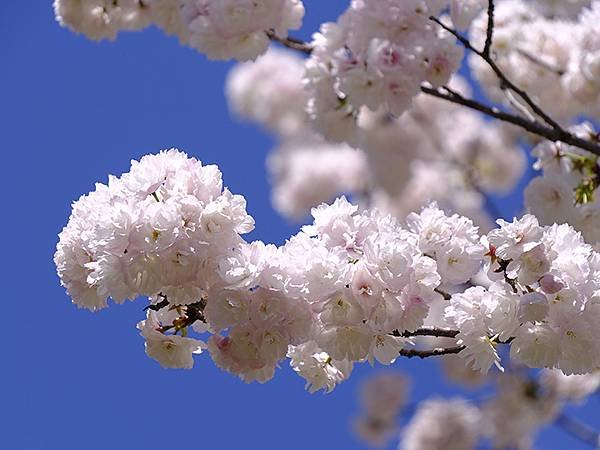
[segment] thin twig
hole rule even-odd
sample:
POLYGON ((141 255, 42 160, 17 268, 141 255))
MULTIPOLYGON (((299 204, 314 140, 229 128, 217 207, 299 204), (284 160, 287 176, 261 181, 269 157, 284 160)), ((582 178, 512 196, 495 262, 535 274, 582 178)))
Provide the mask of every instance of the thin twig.
POLYGON ((456 347, 444 348, 436 348, 429 350, 402 349, 399 351, 399 355, 410 358, 414 357, 418 357, 422 359, 429 357, 440 356, 451 354, 456 354, 460 352, 466 348, 463 346, 454 346, 456 347))
POLYGON ((550 64, 522 49, 517 48, 517 53, 524 57, 524 58, 537 65, 559 76, 563 76, 565 74, 565 70, 559 68, 550 64))
POLYGON ((595 448, 600 448, 600 433, 588 425, 578 420, 568 416, 563 413, 555 420, 555 424, 568 433, 595 448))
POLYGON ((532 122, 536 122, 536 119, 526 106, 521 103, 515 96, 513 92, 509 90, 505 90, 504 92, 507 100, 512 107, 523 116, 532 122))
POLYGON ((440 295, 445 299, 443 300, 449 301, 451 298, 451 294, 448 293, 439 288, 434 288, 434 291, 440 295))
POLYGON ((299 51, 305 54, 310 55, 313 49, 312 45, 303 41, 302 40, 290 37, 284 38, 277 36, 273 30, 271 30, 266 32, 266 33, 270 40, 277 42, 286 47, 295 50, 299 51))
POLYGON ((490 55, 474 48, 470 41, 461 35, 455 30, 446 25, 437 18, 431 15, 429 19, 435 22, 445 30, 453 35, 457 39, 458 39, 465 48, 471 51, 479 56, 488 64, 500 81, 502 89, 509 89, 515 92, 518 96, 522 98, 525 102, 532 110, 536 114, 555 130, 562 130, 561 126, 555 121, 538 106, 525 91, 516 86, 512 81, 510 81, 497 65, 490 55))
POLYGON ((492 45, 494 26, 494 0, 489 0, 488 3, 488 12, 487 10, 488 21, 486 33, 486 40, 484 45, 483 54, 489 57, 491 45, 492 45))

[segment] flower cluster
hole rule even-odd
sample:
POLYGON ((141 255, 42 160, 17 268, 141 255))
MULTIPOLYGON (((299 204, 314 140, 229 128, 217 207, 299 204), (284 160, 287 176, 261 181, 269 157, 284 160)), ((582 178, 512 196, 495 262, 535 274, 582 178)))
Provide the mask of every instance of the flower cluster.
POLYGON ((332 144, 315 135, 308 134, 302 138, 298 136, 287 139, 268 156, 267 165, 273 185, 272 192, 272 203, 276 210, 285 216, 297 219, 304 218, 311 208, 345 193, 352 193, 358 198, 368 191, 370 177, 368 163, 364 152, 344 144, 332 144))
POLYGON ((305 12, 301 0, 180 0, 183 21, 189 32, 189 45, 206 55, 210 59, 229 59, 233 58, 244 61, 254 59, 259 55, 265 53, 269 45, 269 37, 266 32, 272 32, 279 37, 285 38, 289 29, 299 29, 305 12))
MULTIPOLYGON (((366 107, 361 108, 357 120, 353 118, 344 129, 324 131, 326 137, 332 131, 343 136, 347 144, 326 143, 315 132, 302 106, 311 104, 308 93, 302 87, 303 60, 285 51, 273 49, 254 63, 245 63, 235 67, 228 78, 226 90, 231 109, 236 115, 256 121, 276 133, 281 142, 269 159, 268 168, 272 175, 274 207, 282 214, 296 218, 305 215, 312 206, 331 201, 336 194, 348 193, 400 218, 433 199, 443 207, 470 217, 481 227, 488 228, 492 225, 484 210, 484 193, 505 193, 512 189, 523 173, 525 162, 523 152, 517 147, 515 131, 483 120, 476 113, 422 94, 415 96, 411 109, 397 119, 384 111, 372 112, 366 107)), ((469 96, 467 83, 456 75, 450 82, 453 89, 469 96)))
POLYGON ((596 325, 600 311, 600 255, 584 242, 580 234, 568 225, 556 225, 541 227, 534 216, 527 215, 510 223, 498 219, 499 228, 488 233, 488 275, 493 281, 489 288, 473 287, 460 294, 453 295, 445 315, 460 330, 459 339, 467 348, 460 354, 484 372, 493 363, 500 363, 496 348, 499 342, 511 341, 511 356, 529 367, 558 367, 566 374, 590 372, 600 365, 600 354, 596 343, 600 337, 596 325))
POLYGON ((398 429, 399 414, 406 405, 408 390, 408 381, 406 377, 396 372, 383 372, 372 377, 363 384, 360 397, 361 405, 361 415, 354 422, 354 428, 357 434, 365 441, 374 446, 381 447, 385 446, 390 440, 396 436, 398 429))
POLYGON ((279 49, 274 47, 254 62, 238 63, 230 72, 227 78, 225 91, 230 109, 236 116, 254 121, 283 137, 299 135, 305 135, 307 118, 305 107, 308 97, 302 86, 302 79, 304 71, 304 60, 291 51, 279 49))
POLYGON ((443 326, 455 327, 462 356, 472 368, 486 373, 494 363, 500 367, 497 345, 510 342, 512 357, 531 367, 557 367, 565 373, 587 373, 600 365, 599 331, 595 325, 600 318, 600 256, 568 225, 541 226, 530 214, 510 223, 498 220, 500 227, 481 239, 471 220, 457 215, 448 216, 433 204, 408 218, 408 229, 403 229, 393 217, 373 211, 360 212, 344 198, 312 209, 314 221, 280 247, 242 240, 240 235, 249 232, 255 223, 246 212, 244 199, 222 188, 221 174, 215 166, 206 166, 174 149, 133 161, 131 170, 79 199, 58 243, 55 260, 61 281, 76 304, 94 311, 106 307, 108 297, 118 302, 144 295, 150 299, 147 319, 139 324, 148 354, 167 367, 192 367, 192 354, 207 347, 216 364, 248 381, 264 382, 272 378, 280 361, 288 356, 295 371, 307 380, 307 388, 329 390, 349 376, 353 363, 365 361, 391 364, 412 342, 413 332, 438 317, 446 295, 437 290, 440 285, 457 287, 446 306, 443 326), (491 287, 471 287, 461 294, 459 285, 474 278, 485 260, 491 287), (211 334, 207 344, 187 336, 190 330, 211 334))
POLYGON ((413 417, 402 434, 402 438, 399 446, 399 450, 438 450, 442 449, 455 450, 467 450, 474 449, 479 437, 479 413, 478 408, 459 398, 447 400, 441 399, 429 399, 421 403, 413 417))
MULTIPOLYGON (((242 244, 222 259, 219 268, 226 285, 235 292, 241 288, 245 295, 255 296, 265 292, 295 305, 294 314, 302 313, 312 321, 299 328, 309 334, 305 339, 316 342, 309 350, 290 348, 295 369, 305 377, 312 372, 301 368, 315 363, 304 359, 308 356, 313 359, 324 359, 338 369, 351 362, 369 360, 388 364, 394 361, 405 344, 402 332, 419 328, 427 314, 428 304, 439 296, 433 290, 440 283, 434 261, 420 253, 415 235, 400 228, 391 217, 370 213, 356 214, 357 208, 341 197, 332 206, 324 205, 313 209, 314 223, 289 240, 284 246, 277 248, 260 243, 242 244), (303 359, 302 364, 293 360, 303 359)), ((207 307, 207 318, 210 324, 215 320, 212 311, 229 311, 231 301, 225 296, 209 300, 207 307)), ((238 327, 248 325, 244 315, 235 315, 243 318, 230 324, 229 336, 236 335, 238 327)), ((227 368, 242 376, 247 367, 227 368)), ((295 346, 301 343, 291 339, 288 344, 295 346)), ((290 326, 295 322, 288 317, 285 322, 290 326)), ((316 378, 324 376, 317 371, 316 378)), ((319 381, 307 380, 313 385, 319 381)), ((250 325, 258 325, 251 320, 250 325)))
POLYGON ((483 261, 484 249, 483 245, 479 243, 478 229, 473 224, 471 220, 456 214, 449 217, 435 205, 431 205, 422 210, 420 214, 412 213, 407 218, 409 229, 419 236, 419 247, 422 252, 435 260, 443 282, 451 284, 458 284, 465 283, 477 274, 483 261))
POLYGON ((182 42, 205 54, 210 59, 230 59, 247 60, 254 59, 267 50, 270 40, 269 33, 281 38, 285 38, 289 29, 299 29, 304 13, 304 8, 301 0, 87 0, 55 0, 54 5, 57 20, 63 25, 92 39, 114 39, 121 30, 139 30, 153 23, 169 34, 176 34, 182 42))
POLYGON ((120 31, 136 31, 145 28, 151 24, 155 24, 169 34, 176 34, 183 43, 187 40, 187 31, 184 25, 179 12, 180 4, 179 0, 54 0, 54 9, 57 21, 62 25, 77 33, 81 33, 93 40, 115 39, 120 31))
POLYGON ((429 17, 438 15, 442 10, 445 2, 414 0, 400 2, 393 0, 354 0, 346 12, 334 23, 324 24, 314 38, 312 55, 307 63, 305 81, 310 93, 309 112, 312 118, 321 128, 337 132, 328 134, 333 138, 344 139, 344 130, 351 128, 360 107, 365 106, 374 111, 381 108, 397 116, 407 110, 420 88, 422 82, 427 81, 434 85, 444 85, 459 67, 463 53, 462 48, 456 44, 453 36, 442 31, 429 17))
POLYGON ((253 230, 254 221, 246 212, 245 199, 222 188, 221 174, 216 166, 206 166, 173 149, 132 162, 131 170, 120 177, 110 177, 108 185, 97 184, 94 191, 75 202, 69 222, 60 234, 55 260, 61 280, 76 305, 92 310, 105 308, 109 297, 118 302, 143 296, 155 296, 161 292, 174 305, 186 305, 198 302, 218 282, 216 258, 227 248, 237 245, 242 239, 239 235, 253 230))
POLYGON ((584 375, 565 375, 558 370, 543 370, 534 376, 516 365, 513 372, 495 377, 496 383, 492 391, 488 390, 484 399, 469 401, 458 398, 445 399, 433 397, 418 404, 414 413, 408 408, 403 409, 407 399, 407 381, 402 374, 395 372, 383 373, 373 376, 364 383, 360 399, 366 414, 354 423, 360 438, 372 447, 383 447, 393 438, 403 421, 398 415, 412 414, 412 418, 400 431, 399 449, 440 450, 444 449, 471 450, 478 448, 484 440, 490 442, 495 449, 532 449, 536 435, 541 428, 558 419, 566 405, 571 403, 580 404, 599 390, 600 374, 596 372, 584 375))
MULTIPOLYGON (((543 225, 549 225, 555 223, 568 223, 580 231, 587 242, 600 249, 600 199, 597 191, 600 186, 600 165, 597 156, 583 150, 565 144, 545 141, 535 147, 532 153, 537 159, 534 168, 543 171, 543 175, 532 180, 525 190, 525 201, 529 211, 535 215, 543 225)), ((590 125, 586 123, 571 128, 575 134, 590 141, 598 141, 598 135, 590 125)))

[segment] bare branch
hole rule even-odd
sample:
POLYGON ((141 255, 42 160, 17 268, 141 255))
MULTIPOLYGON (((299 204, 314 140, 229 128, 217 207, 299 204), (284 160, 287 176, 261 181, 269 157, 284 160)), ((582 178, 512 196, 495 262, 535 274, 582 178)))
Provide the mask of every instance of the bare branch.
POLYGON ((412 337, 421 336, 440 337, 455 338, 459 334, 458 330, 449 329, 433 327, 423 327, 413 331, 406 331, 401 334, 398 330, 394 331, 393 335, 399 337, 412 337))
POLYGON ((537 65, 559 76, 563 76, 565 74, 565 70, 559 68, 550 64, 535 56, 523 49, 517 48, 517 53, 524 57, 524 58, 537 65))
MULTIPOLYGON (((535 114, 541 118, 554 129, 562 130, 561 126, 555 121, 538 106, 525 91, 518 87, 508 79, 488 53, 487 54, 473 47, 469 40, 462 36, 455 30, 446 25, 434 16, 428 17, 459 40, 464 47, 481 57, 493 71, 500 81, 500 85, 501 89, 509 89, 515 92, 518 96, 522 98, 535 114)), ((491 17, 493 21, 493 10, 491 17)), ((490 32, 488 26, 488 33, 490 32)))
POLYGON ((422 85, 421 90, 422 92, 435 97, 479 111, 489 116, 522 128, 531 133, 545 138, 551 141, 557 141, 583 149, 600 156, 600 144, 580 138, 561 128, 557 129, 546 126, 536 121, 533 122, 525 118, 502 111, 495 107, 488 106, 471 99, 468 99, 444 87, 439 89, 434 88, 422 85), (442 89, 447 92, 441 92, 442 89))
POLYGON ((286 47, 303 53, 309 55, 311 54, 313 49, 312 45, 303 41, 302 40, 290 37, 284 38, 277 36, 273 30, 265 32, 271 41, 274 41, 279 43, 286 47))
POLYGON ((573 436, 595 448, 600 448, 600 433, 588 425, 578 420, 568 416, 563 413, 555 420, 555 424, 562 429, 573 436))
POLYGON ((399 355, 410 358, 414 357, 418 357, 422 359, 429 357, 440 356, 451 354, 456 354, 460 352, 466 348, 463 346, 454 346, 456 347, 444 348, 436 348, 429 350, 402 349, 399 351, 399 355))
POLYGON ((494 0, 489 0, 488 3, 488 12, 487 10, 488 21, 486 33, 486 40, 484 45, 483 54, 489 57, 491 45, 492 45, 494 25, 494 0))
POLYGON ((438 288, 434 288, 434 291, 440 295, 445 299, 443 300, 449 301, 451 298, 451 294, 448 293, 438 288))

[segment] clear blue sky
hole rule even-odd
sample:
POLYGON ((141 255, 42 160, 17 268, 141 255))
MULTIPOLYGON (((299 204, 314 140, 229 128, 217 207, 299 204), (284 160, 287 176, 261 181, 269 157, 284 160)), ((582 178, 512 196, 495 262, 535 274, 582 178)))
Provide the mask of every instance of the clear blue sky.
MULTIPOLYGON (((271 383, 248 385, 216 368, 208 357, 198 359, 193 371, 166 371, 145 355, 135 324, 143 315, 141 302, 112 307, 96 314, 74 308, 60 286, 52 261, 57 234, 67 221, 71 201, 92 189, 95 182, 127 170, 130 159, 174 145, 208 163, 218 163, 232 192, 244 194, 258 227, 251 237, 279 243, 298 228, 282 219, 271 209, 263 160, 273 141, 252 124, 240 124, 230 118, 223 95, 223 81, 230 64, 212 63, 155 30, 122 35, 115 43, 95 43, 59 27, 54 20, 50 0, 1 0, 0 5, 0 127, 2 164, 1 193, 5 205, 2 226, 4 285, 0 353, 0 450, 146 450, 182 448, 215 450, 326 449, 352 450, 364 448, 349 431, 349 421, 357 409, 357 387, 373 370, 366 366, 357 369, 351 380, 328 395, 311 395, 303 390, 303 382, 285 365, 271 383)), ((408 371, 414 378, 413 401, 435 392, 445 395, 456 391, 441 380, 436 362, 399 360, 392 370, 408 371)), ((308 10, 303 37, 307 37, 324 20, 334 20, 347 3, 342 0, 304 0, 308 10)), ((554 431, 539 443, 542 449, 585 448, 570 438, 554 431)), ((598 400, 593 398, 580 416, 597 425, 598 400)), ((510 215, 519 209, 518 199, 499 204, 510 215)))

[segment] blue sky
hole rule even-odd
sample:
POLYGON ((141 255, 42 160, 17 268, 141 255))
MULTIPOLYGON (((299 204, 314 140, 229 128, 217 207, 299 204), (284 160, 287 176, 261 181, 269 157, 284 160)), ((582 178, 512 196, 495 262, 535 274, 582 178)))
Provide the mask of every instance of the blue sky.
MULTIPOLYGON (((216 368, 208 357, 198 359, 193 371, 167 371, 145 356, 135 324, 143 315, 141 301, 113 307, 96 314, 74 308, 59 284, 52 261, 57 235, 68 219, 71 202, 93 188, 94 183, 128 169, 130 159, 175 146, 206 162, 218 164, 231 191, 245 195, 258 227, 251 237, 279 243, 298 229, 271 210, 264 160, 273 140, 252 124, 238 123, 230 117, 223 94, 223 81, 230 64, 211 62, 155 30, 122 35, 115 43, 95 43, 59 27, 54 20, 50 0, 0 1, 0 134, 3 140, 1 190, 6 207, 2 222, 4 299, 0 353, 0 450, 116 450, 182 448, 217 450, 242 449, 364 449, 349 430, 349 421, 358 408, 356 395, 360 382, 375 371, 367 366, 357 369, 351 380, 327 395, 305 393, 302 380, 284 366, 271 383, 248 385, 216 368)), ((440 378, 436 362, 399 360, 391 370, 408 371, 413 377, 413 401, 435 392, 445 396, 457 391, 440 378)), ((305 0, 308 12, 302 37, 307 37, 324 20, 334 20, 347 3, 342 0, 305 0)), ((586 448, 559 432, 550 432, 539 444, 543 449, 586 448)), ((599 403, 595 397, 579 416, 596 423, 599 403)), ((510 215, 520 208, 518 199, 498 203, 510 215)))

